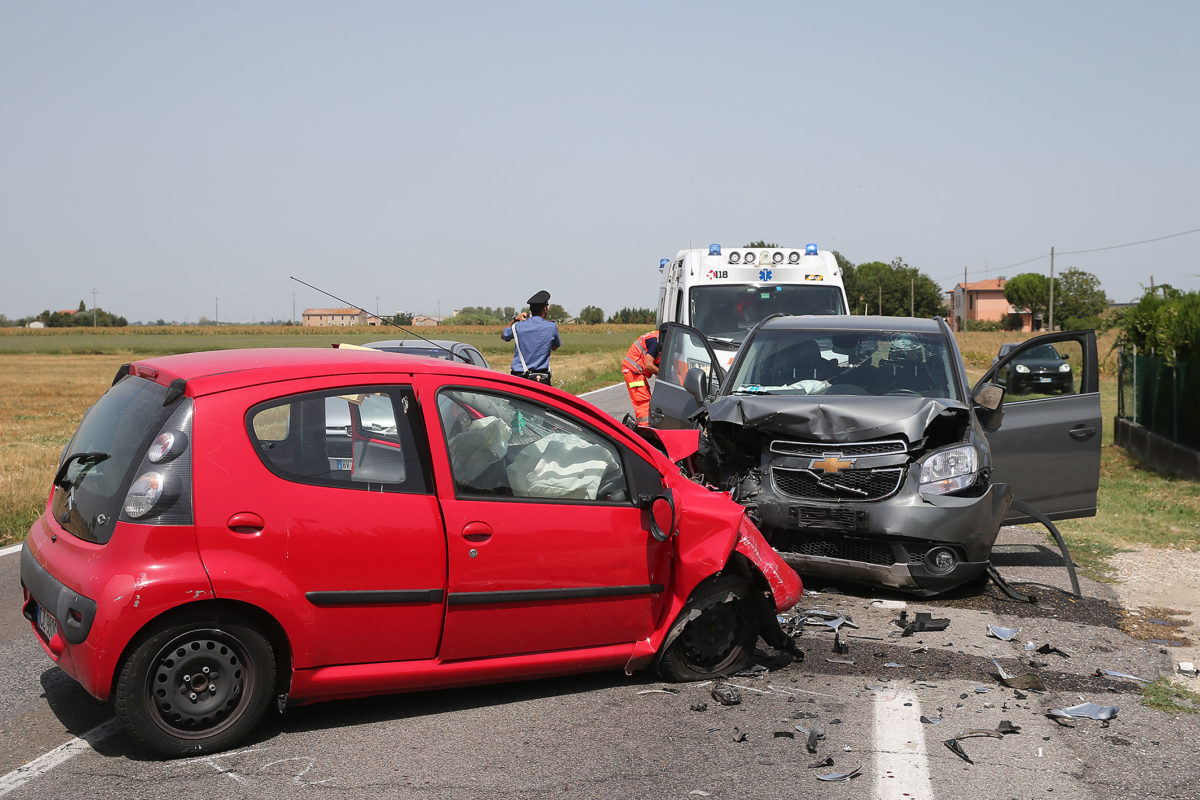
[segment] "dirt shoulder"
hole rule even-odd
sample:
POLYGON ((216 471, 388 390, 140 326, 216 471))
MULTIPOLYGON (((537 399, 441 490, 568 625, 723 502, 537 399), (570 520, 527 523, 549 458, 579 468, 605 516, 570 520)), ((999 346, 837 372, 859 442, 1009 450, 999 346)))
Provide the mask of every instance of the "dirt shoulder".
MULTIPOLYGON (((1139 548, 1112 556, 1108 560, 1119 580, 1112 586, 1127 617, 1122 627, 1130 634, 1147 641, 1182 642, 1182 646, 1166 646, 1162 648, 1171 659, 1173 668, 1181 661, 1200 662, 1200 631, 1195 626, 1200 617, 1200 552, 1180 549, 1139 548)), ((1200 692, 1200 678, 1186 677, 1176 672, 1171 678, 1191 689, 1200 692)))

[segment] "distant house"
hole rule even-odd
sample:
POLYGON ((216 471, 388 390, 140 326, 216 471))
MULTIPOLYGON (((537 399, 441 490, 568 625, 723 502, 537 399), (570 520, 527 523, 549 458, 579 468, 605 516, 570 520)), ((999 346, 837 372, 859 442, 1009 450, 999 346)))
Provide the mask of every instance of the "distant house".
POLYGON ((952 317, 955 330, 963 331, 968 320, 992 321, 1001 322, 1013 315, 1020 317, 1020 331, 1032 331, 1032 316, 1029 310, 1017 307, 1008 302, 1004 295, 1005 277, 967 283, 959 283, 951 290, 947 290, 952 317))
POLYGON ((355 308, 311 308, 304 311, 302 317, 302 327, 331 327, 365 325, 370 315, 355 308))
POLYGON ((44 322, 39 320, 35 320, 28 323, 27 327, 34 329, 41 329, 46 327, 44 322))
POLYGON ((413 326, 418 327, 438 326, 440 318, 435 316, 427 315, 417 315, 413 317, 413 326))

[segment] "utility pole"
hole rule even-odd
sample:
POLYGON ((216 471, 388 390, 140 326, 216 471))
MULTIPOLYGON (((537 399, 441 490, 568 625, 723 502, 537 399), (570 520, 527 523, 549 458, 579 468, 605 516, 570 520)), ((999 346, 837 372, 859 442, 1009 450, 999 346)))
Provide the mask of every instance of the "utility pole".
POLYGON ((291 321, 294 326, 295 322, 295 293, 293 290, 292 295, 292 310, 291 321))
POLYGON ((97 312, 96 299, 97 291, 94 287, 92 291, 93 297, 93 328, 97 327, 97 312))
POLYGON ((1052 332, 1054 329, 1054 319, 1053 315, 1054 301, 1054 247, 1052 246, 1050 250, 1050 276, 1049 303, 1048 320, 1049 318, 1048 330, 1052 332))
POLYGON ((214 300, 215 305, 214 320, 214 325, 219 325, 219 297, 215 297, 214 300))

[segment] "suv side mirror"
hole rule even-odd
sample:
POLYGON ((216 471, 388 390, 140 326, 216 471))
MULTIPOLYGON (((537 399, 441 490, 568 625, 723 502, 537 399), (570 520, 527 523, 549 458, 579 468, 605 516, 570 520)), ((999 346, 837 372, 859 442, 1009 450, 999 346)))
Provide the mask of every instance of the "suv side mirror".
POLYGON ((993 431, 999 428, 1003 417, 1003 403, 1005 391, 1003 386, 993 383, 983 383, 976 388, 972 397, 974 403, 979 409, 979 418, 985 430, 993 431))
POLYGON ((683 387, 699 404, 703 405, 708 396, 710 385, 709 378, 707 374, 704 370, 698 367, 694 367, 689 369, 684 378, 683 387))

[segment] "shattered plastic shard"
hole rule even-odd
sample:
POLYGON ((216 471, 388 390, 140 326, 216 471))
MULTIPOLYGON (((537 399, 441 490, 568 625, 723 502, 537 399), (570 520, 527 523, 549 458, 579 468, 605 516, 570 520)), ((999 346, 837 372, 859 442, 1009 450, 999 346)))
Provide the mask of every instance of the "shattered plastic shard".
POLYGON ((1019 733, 1021 726, 1014 725, 1010 720, 1002 720, 997 727, 997 731, 1002 735, 1019 733))
POLYGON ((1010 679, 1016 677, 1015 675, 1006 671, 999 663, 995 657, 991 658, 998 671, 999 677, 1003 680, 1010 679))
POLYGON ((989 634, 1003 641, 1010 641, 1020 632, 1020 628, 1010 628, 991 625, 987 626, 989 634))
POLYGON ((944 745, 954 753, 967 762, 972 764, 974 763, 962 747, 958 740, 954 738, 943 740, 944 745))
POLYGON ((819 780, 829 782, 846 781, 852 779, 860 774, 861 767, 858 767, 847 773, 835 773, 819 774, 816 776, 819 780))
POLYGON ((691 710, 698 712, 705 712, 708 708, 708 704, 705 702, 700 702, 690 706, 691 710))
POLYGON ((722 705, 731 706, 740 704, 742 700, 740 693, 728 686, 720 686, 715 688, 711 692, 711 697, 722 705))
POLYGON ((1148 679, 1142 678, 1126 673, 1109 670, 1103 670, 1097 669, 1094 675, 1097 676, 1107 676, 1128 679, 1144 683, 1151 683, 1152 681, 1148 679))
POLYGON ((1198 671, 1193 662, 1178 662, 1177 669, 1182 674, 1191 677, 1197 677, 1198 671))
POLYGON ((828 756, 820 762, 808 765, 808 768, 816 768, 829 767, 834 766, 834 760, 832 756, 828 756))
POLYGON ((734 727, 732 733, 732 742, 738 743, 745 742, 747 739, 746 734, 736 727, 734 727))
POLYGON ((1035 673, 1026 673, 1009 679, 1002 679, 1002 683, 1009 688, 1036 691, 1046 691, 1047 689, 1040 676, 1035 673))
POLYGON ((919 717, 922 724, 939 724, 942 722, 942 718, 938 717, 933 717, 931 718, 923 715, 919 717))
POLYGON ((1068 654, 1056 647, 1054 647, 1047 643, 1038 648, 1036 652, 1043 654, 1055 653, 1064 658, 1071 658, 1068 654))
POLYGON ((1062 709, 1051 709, 1047 714, 1052 717, 1064 717, 1073 718, 1082 717, 1102 721, 1115 719, 1119 711, 1119 706, 1104 706, 1091 702, 1087 702, 1062 709))

